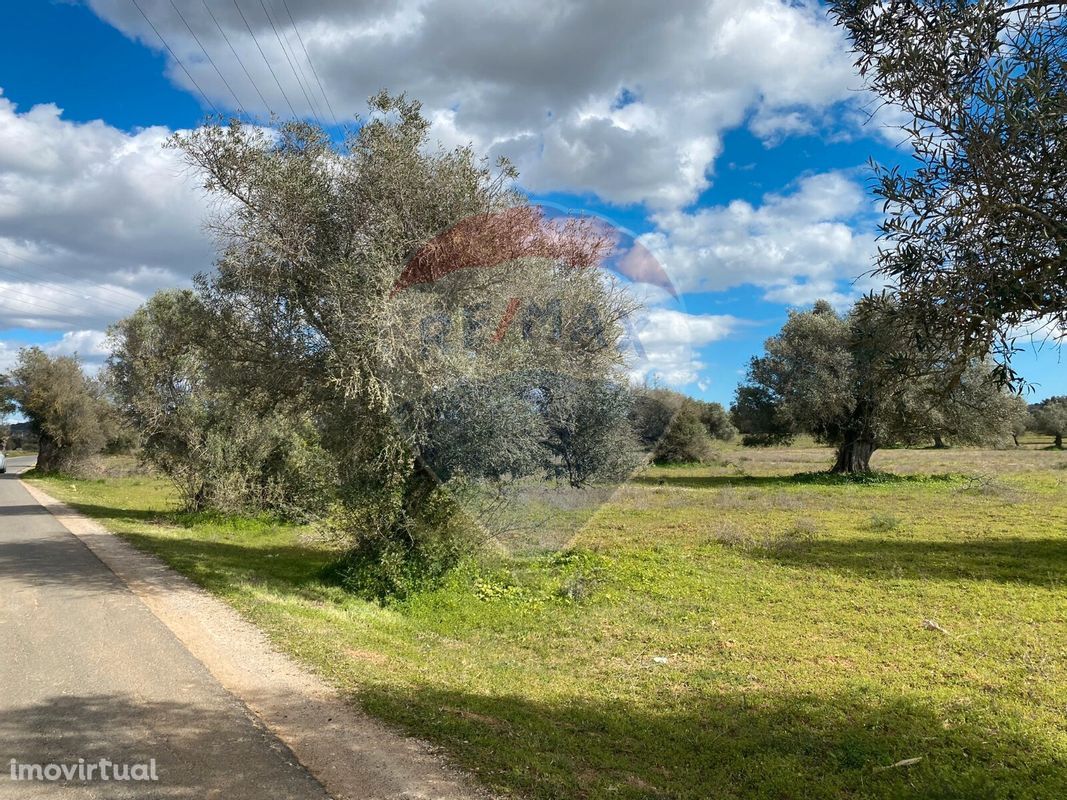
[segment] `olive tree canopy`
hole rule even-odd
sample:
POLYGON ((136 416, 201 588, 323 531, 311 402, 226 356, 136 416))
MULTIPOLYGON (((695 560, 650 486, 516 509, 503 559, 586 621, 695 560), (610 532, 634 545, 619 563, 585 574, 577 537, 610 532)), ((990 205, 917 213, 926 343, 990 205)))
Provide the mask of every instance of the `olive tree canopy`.
POLYGON ((1038 432, 1054 437, 1054 448, 1062 449, 1064 436, 1067 436, 1067 396, 1056 396, 1037 404, 1032 413, 1033 429, 1038 432))
POLYGON ((779 334, 767 340, 764 355, 751 359, 746 382, 739 387, 732 415, 742 431, 765 443, 787 442, 797 433, 807 433, 838 448, 833 471, 843 473, 868 472, 871 455, 880 447, 929 441, 937 435, 950 436, 955 443, 968 444, 1010 438, 1011 395, 994 382, 990 366, 971 365, 960 380, 951 354, 937 358, 913 349, 910 331, 901 331, 894 303, 871 296, 857 304, 848 314, 839 315, 828 302, 819 301, 811 311, 793 312, 779 334))
POLYGON ((307 412, 284 398, 270 398, 246 381, 222 354, 226 343, 192 291, 164 291, 158 293, 132 315, 110 330, 110 356, 105 377, 120 414, 140 436, 140 455, 173 482, 186 509, 196 511, 208 508, 229 513, 270 511, 299 521, 324 514, 333 498, 335 479, 332 462, 319 445, 314 422, 307 412))
POLYGON ((908 168, 878 168, 876 193, 884 200, 886 218, 882 230, 888 245, 880 254, 879 269, 899 290, 906 310, 919 322, 917 340, 957 350, 961 361, 995 352, 1001 364, 1001 378, 1014 379, 1009 361, 1021 325, 1042 324, 1053 338, 1067 334, 1067 7, 1064 3, 1021 0, 833 0, 830 13, 847 30, 857 56, 857 66, 872 90, 909 120, 903 128, 916 161, 908 168))
POLYGON ((583 482, 591 466, 611 467, 615 461, 586 452, 590 446, 614 446, 614 436, 584 439, 581 470, 565 464, 570 455, 551 434, 567 430, 550 419, 565 407, 570 418, 594 418, 569 403, 540 401, 563 386, 615 385, 624 381, 620 346, 623 320, 633 307, 627 294, 598 268, 611 243, 590 220, 549 221, 512 188, 514 171, 504 163, 492 170, 468 148, 434 149, 419 104, 383 94, 371 100, 375 113, 338 144, 315 126, 293 122, 271 132, 237 123, 209 126, 175 138, 174 143, 206 177, 206 188, 221 200, 210 225, 220 244, 216 273, 199 279, 200 300, 227 336, 221 357, 239 365, 241 378, 272 396, 286 396, 312 410, 340 470, 340 499, 335 526, 390 561, 405 561, 440 530, 444 505, 438 486, 454 478, 495 481, 528 471, 583 482), (537 376, 567 376, 549 387, 537 376))
POLYGON ((50 356, 37 346, 20 350, 17 365, 5 376, 0 376, 0 408, 16 406, 27 417, 38 440, 37 469, 43 472, 67 471, 76 468, 87 458, 101 451, 117 429, 115 413, 109 405, 98 382, 86 376, 77 358, 72 356, 50 356))

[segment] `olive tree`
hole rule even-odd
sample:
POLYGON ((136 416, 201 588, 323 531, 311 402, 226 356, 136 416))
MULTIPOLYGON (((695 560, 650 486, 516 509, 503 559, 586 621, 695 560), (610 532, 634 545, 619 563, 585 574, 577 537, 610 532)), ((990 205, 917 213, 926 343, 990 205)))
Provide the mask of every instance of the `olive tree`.
POLYGON ((159 292, 128 318, 113 327, 110 334, 111 354, 108 362, 107 381, 121 415, 140 436, 141 458, 172 480, 186 509, 196 511, 209 508, 226 512, 269 510, 298 520, 324 514, 333 496, 333 463, 317 443, 317 432, 311 418, 288 403, 271 402, 240 378, 219 352, 226 346, 213 329, 214 322, 191 291, 159 292))
POLYGON ((882 230, 888 244, 880 253, 879 270, 898 285, 905 309, 917 320, 917 343, 942 342, 959 355, 958 367, 993 350, 1001 361, 1002 378, 1014 378, 1009 366, 1015 335, 1025 323, 1049 323, 1052 337, 1067 334, 1067 56, 1067 6, 1061 3, 1012 0, 833 0, 830 12, 849 34, 861 73, 872 90, 906 117, 903 132, 911 145, 914 162, 909 168, 878 168, 876 190, 888 212, 882 230))
POLYGON ((1063 439, 1067 432, 1067 396, 1056 396, 1048 399, 1037 405, 1032 412, 1033 428, 1037 432, 1054 437, 1054 448, 1063 449, 1063 439))
POLYGON ((976 443, 1010 433, 996 413, 976 412, 992 396, 1009 401, 986 370, 986 384, 959 380, 951 353, 936 359, 915 349, 894 304, 881 297, 867 297, 846 314, 838 314, 829 303, 820 300, 811 311, 792 312, 780 333, 765 342, 765 354, 751 360, 746 382, 738 388, 733 415, 745 433, 766 437, 765 443, 785 443, 798 433, 806 433, 837 448, 833 473, 869 472, 871 455, 880 447, 914 443, 951 430, 957 443, 976 443))
POLYGON ((545 421, 546 433, 541 443, 549 457, 547 468, 573 488, 583 488, 605 476, 609 481, 626 478, 641 463, 637 441, 628 419, 633 397, 627 384, 616 381, 577 379, 566 375, 552 375, 542 380, 538 386, 537 405, 539 414, 545 421))
POLYGON ((720 441, 732 441, 737 434, 737 429, 733 424, 728 413, 721 404, 714 402, 700 402, 700 419, 710 437, 720 441))
POLYGON ((37 346, 20 350, 17 363, 0 384, 0 390, 10 408, 13 404, 28 418, 32 433, 38 437, 37 469, 43 472, 56 472, 77 469, 87 458, 102 451, 115 429, 116 421, 113 409, 108 405, 99 382, 85 375, 78 359, 72 356, 50 356, 37 346))
POLYGON ((1024 398, 1008 389, 995 378, 995 365, 986 360, 971 360, 959 375, 947 376, 942 370, 916 381, 911 390, 905 394, 904 412, 910 421, 902 443, 916 444, 933 439, 935 447, 945 447, 949 444, 1002 445, 1010 439, 1017 443, 1019 423, 1028 416, 1028 407, 1024 398))
POLYGON ((1020 446, 1019 437, 1026 433, 1033 426, 1033 421, 1028 404, 1020 397, 1021 405, 1017 404, 1012 408, 1010 417, 1011 433, 1013 443, 1016 447, 1020 446))
POLYGON ((711 437, 703 420, 703 403, 684 396, 665 433, 658 442, 653 453, 653 460, 663 463, 695 463, 707 461, 711 458, 712 450, 711 437))
POLYGON ((460 514, 444 473, 493 482, 511 476, 508 458, 525 465, 530 445, 538 446, 542 473, 555 474, 560 456, 542 444, 546 420, 530 411, 542 386, 532 384, 512 402, 478 389, 493 381, 548 374, 595 382, 620 379, 622 322, 633 306, 623 291, 598 269, 610 243, 588 220, 548 221, 513 189, 514 172, 506 163, 493 170, 469 148, 434 149, 419 104, 383 94, 373 99, 374 114, 338 144, 313 124, 291 123, 270 132, 237 123, 209 126, 176 137, 174 143, 204 176, 206 189, 223 201, 210 226, 220 244, 216 271, 197 284, 204 304, 228 339, 227 357, 268 397, 294 397, 311 410, 339 469, 339 494, 331 529, 352 546, 354 559, 393 576, 384 583, 402 591, 416 572, 439 573, 463 551, 453 540, 460 514), (467 437, 460 447, 441 441, 446 430, 467 437), (463 405, 442 411, 441 397, 451 392, 463 405), (434 457, 446 453, 449 470, 435 468, 434 457), (488 425, 484 402, 495 403, 493 425, 488 425))

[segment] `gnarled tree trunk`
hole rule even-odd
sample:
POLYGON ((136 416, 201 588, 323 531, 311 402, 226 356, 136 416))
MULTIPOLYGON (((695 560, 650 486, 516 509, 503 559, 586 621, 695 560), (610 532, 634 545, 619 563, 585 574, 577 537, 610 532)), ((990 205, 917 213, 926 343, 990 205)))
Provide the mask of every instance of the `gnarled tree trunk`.
POLYGON ((847 422, 843 427, 837 453, 836 461, 830 472, 838 474, 870 473, 870 459, 877 447, 875 436, 871 422, 873 418, 873 404, 868 398, 861 398, 853 409, 847 422))
POLYGON ((1062 434, 1057 433, 1055 436, 1054 447, 1057 449, 1063 449, 1063 438, 1062 434))
POLYGON ((872 439, 865 437, 850 437, 838 447, 837 458, 831 472, 840 474, 870 473, 870 459, 877 447, 872 439))
POLYGON ((38 453, 36 464, 37 471, 44 473, 49 473, 59 471, 61 451, 56 442, 49 436, 43 432, 39 434, 38 453))
POLYGON ((940 434, 935 434, 933 438, 934 438, 934 447, 937 449, 942 449, 947 448, 940 434))

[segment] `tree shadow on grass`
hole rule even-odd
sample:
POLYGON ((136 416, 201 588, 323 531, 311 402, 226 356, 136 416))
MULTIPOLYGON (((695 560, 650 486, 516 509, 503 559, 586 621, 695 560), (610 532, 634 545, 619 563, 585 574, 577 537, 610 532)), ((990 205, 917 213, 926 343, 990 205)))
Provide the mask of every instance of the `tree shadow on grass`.
POLYGON ((792 485, 791 476, 751 476, 729 475, 675 475, 667 474, 653 476, 643 475, 633 478, 632 483, 643 486, 658 486, 672 488, 699 489, 709 489, 733 487, 775 487, 780 488, 792 485))
POLYGON ((223 592, 237 588, 242 583, 273 585, 303 596, 320 596, 322 587, 321 571, 334 557, 327 551, 314 547, 297 545, 265 546, 193 538, 163 537, 141 533, 122 533, 121 537, 138 549, 155 555, 176 570, 209 589, 223 592))
POLYGON ((486 696, 458 691, 373 689, 360 693, 360 703, 371 712, 398 721, 411 731, 446 744, 493 789, 520 793, 531 798, 607 798, 633 800, 662 797, 676 800, 815 798, 926 798, 973 800, 980 798, 1067 798, 1067 764, 1052 743, 1026 736, 1010 720, 985 718, 969 707, 967 719, 900 698, 860 692, 827 696, 760 693, 716 695, 682 691, 672 693, 668 705, 635 707, 622 701, 598 703, 576 701, 536 702, 521 696, 486 696), (891 766, 914 757, 923 759, 909 766, 891 766))
POLYGON ((845 574, 871 578, 961 581, 990 581, 1004 583, 1021 583, 1051 587, 1062 586, 1067 580, 1067 538, 1028 539, 1013 537, 962 541, 935 541, 908 539, 857 538, 846 540, 819 540, 802 547, 762 547, 752 551, 757 557, 770 559, 784 565, 833 570, 845 574))
POLYGON ((171 524, 179 524, 181 514, 178 512, 138 509, 125 509, 112 506, 105 506, 74 500, 64 501, 64 504, 84 515, 96 519, 105 519, 126 521, 171 524))

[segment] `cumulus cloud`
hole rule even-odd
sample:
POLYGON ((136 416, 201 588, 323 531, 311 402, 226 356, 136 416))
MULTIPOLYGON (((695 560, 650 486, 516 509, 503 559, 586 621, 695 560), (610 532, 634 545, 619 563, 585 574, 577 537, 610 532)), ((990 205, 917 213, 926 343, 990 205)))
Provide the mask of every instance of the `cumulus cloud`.
MULTIPOLYGON (((248 111, 349 118, 365 107, 366 98, 383 87, 406 91, 423 101, 444 142, 473 142, 482 150, 514 159, 530 189, 591 192, 612 203, 645 203, 663 209, 685 206, 706 189, 725 131, 752 119, 757 134, 772 139, 810 129, 809 115, 822 116, 828 107, 852 102, 857 81, 842 37, 816 0, 682 0, 622 4, 609 0, 518 0, 489 7, 475 0, 297 0, 257 2, 201 4, 195 0, 168 0, 143 0, 140 4, 194 79, 218 107, 248 111)), ((89 0, 97 15, 171 58, 153 30, 128 0, 89 0)), ((172 61, 168 72, 176 83, 196 92, 185 71, 172 61)))
POLYGON ((874 210, 861 185, 844 172, 832 172, 806 176, 790 192, 766 194, 759 206, 740 200, 725 205, 708 207, 691 212, 675 211, 653 215, 657 230, 639 238, 667 270, 676 286, 683 292, 720 291, 747 284, 763 288, 767 300, 791 304, 806 303, 822 296, 839 294, 838 281, 856 278, 870 269, 876 245, 869 218, 874 210))
MULTIPOLYGON (((753 282, 778 302, 802 302, 811 291, 827 292, 840 277, 863 273, 873 244, 854 224, 865 204, 861 187, 845 175, 812 176, 788 192, 768 195, 757 205, 742 202, 694 211, 690 206, 712 182, 726 131, 746 125, 767 143, 839 124, 855 128, 857 82, 844 41, 817 0, 679 0, 622 4, 608 0, 511 0, 493 7, 471 0, 271 0, 235 3, 193 0, 141 0, 141 6, 213 104, 263 117, 269 112, 347 119, 365 110, 366 98, 384 87, 422 100, 436 136, 447 146, 471 142, 481 151, 517 162, 524 186, 534 191, 590 193, 614 204, 645 204, 657 229, 643 238, 682 291, 709 291, 753 282)), ((20 110, 0 95, 0 325, 73 331, 60 346, 91 352, 93 337, 159 287, 178 285, 212 264, 211 245, 200 229, 206 203, 174 152, 160 148, 170 131, 159 127, 125 132, 102 123, 72 124, 51 104, 20 110)), ((678 386, 694 382, 702 369, 698 349, 730 333, 737 320, 654 308, 645 331, 650 373, 678 386)), ((198 91, 129 0, 87 0, 98 16, 168 58, 168 75, 178 86, 198 91)))
POLYGON ((107 345, 107 335, 104 331, 88 330, 66 332, 60 340, 45 347, 46 352, 55 355, 77 356, 84 360, 101 360, 107 357, 110 351, 107 345))
POLYGON ((696 315, 673 309, 651 309, 638 323, 636 357, 631 365, 631 377, 637 381, 647 380, 658 381, 672 386, 683 387, 696 383, 706 366, 700 355, 700 348, 726 338, 742 324, 737 318, 726 315, 696 315))
POLYGON ((11 342, 0 341, 0 373, 6 372, 14 366, 17 360, 19 347, 11 342))
MULTIPOLYGON (((110 352, 107 346, 107 335, 104 331, 92 330, 68 331, 57 341, 38 345, 44 352, 52 356, 76 356, 88 373, 96 373, 102 366, 110 352)), ((17 364, 19 350, 29 345, 13 342, 0 340, 0 373, 6 372, 17 364)))
POLYGON ((81 124, 62 119, 61 110, 50 103, 21 111, 0 93, 0 327, 100 329, 131 311, 157 288, 185 283, 192 275, 211 266, 213 249, 201 229, 206 201, 176 154, 161 147, 171 132, 158 126, 128 133, 98 121, 81 124))

